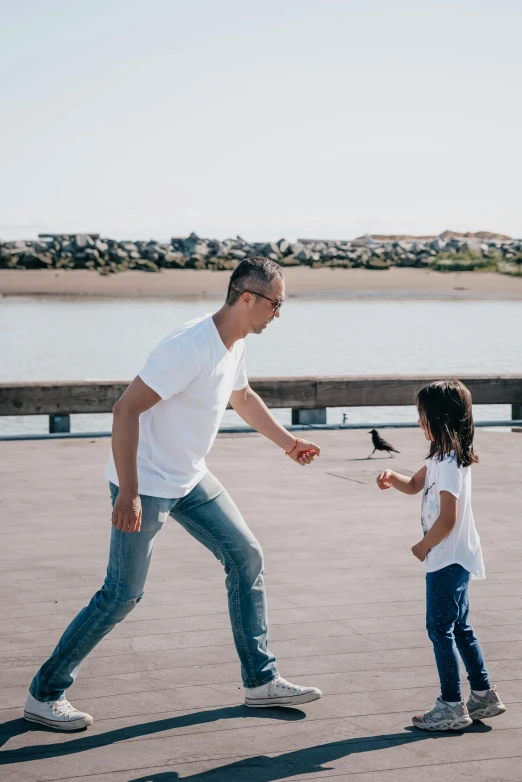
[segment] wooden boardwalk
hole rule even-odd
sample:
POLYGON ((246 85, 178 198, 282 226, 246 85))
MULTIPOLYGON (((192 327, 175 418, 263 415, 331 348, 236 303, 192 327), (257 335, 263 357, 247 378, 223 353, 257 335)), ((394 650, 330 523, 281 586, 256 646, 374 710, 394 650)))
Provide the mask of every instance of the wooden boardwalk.
MULTIPOLYGON (((110 506, 104 472, 109 440, 0 442, 0 588, 0 778, 2 782, 96 780, 103 782, 169 782, 176 779, 211 782, 274 782, 328 779, 373 782, 422 782, 433 779, 522 780, 522 536, 521 532, 522 434, 479 431, 477 445, 482 461, 474 470, 474 509, 483 543, 488 580, 471 585, 472 619, 481 640, 491 674, 508 708, 506 715, 458 734, 425 734, 410 727, 411 714, 431 706, 438 692, 433 654, 425 631, 423 569, 409 551, 420 535, 419 499, 376 490, 376 472, 391 462, 386 459, 364 460, 370 451, 369 434, 354 431, 317 433, 324 455, 311 468, 298 468, 258 435, 219 437, 208 464, 230 491, 264 548, 270 613, 270 644, 287 679, 322 687, 324 699, 297 709, 255 711, 243 707, 239 667, 232 643, 221 565, 172 521, 158 538, 144 602, 98 647, 84 665, 69 696, 74 704, 94 714, 96 724, 86 732, 63 734, 29 725, 21 717, 28 683, 70 619, 101 584, 106 566, 110 506)), ((418 430, 395 430, 386 435, 402 453, 390 463, 400 470, 413 472, 421 465, 425 444, 418 430)))

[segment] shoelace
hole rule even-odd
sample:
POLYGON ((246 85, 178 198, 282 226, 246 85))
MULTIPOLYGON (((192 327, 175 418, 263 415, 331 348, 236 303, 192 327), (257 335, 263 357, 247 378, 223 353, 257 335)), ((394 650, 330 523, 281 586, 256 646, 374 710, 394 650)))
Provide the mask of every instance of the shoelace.
POLYGON ((275 681, 276 684, 284 689, 287 689, 291 691, 298 691, 299 688, 295 686, 291 685, 285 680, 281 678, 275 681))
POLYGON ((59 700, 54 703, 53 712, 57 715, 69 716, 75 711, 74 707, 66 700, 59 700))

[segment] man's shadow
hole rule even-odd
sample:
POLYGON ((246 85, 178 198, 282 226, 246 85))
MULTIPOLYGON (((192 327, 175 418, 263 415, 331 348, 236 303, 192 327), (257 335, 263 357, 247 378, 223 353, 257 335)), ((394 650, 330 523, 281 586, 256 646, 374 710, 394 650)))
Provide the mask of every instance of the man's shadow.
MULTIPOLYGON (((86 735, 84 730, 73 732, 79 738, 70 738, 61 742, 30 746, 0 752, 0 765, 22 762, 41 757, 54 757, 81 752, 136 738, 144 737, 158 732, 194 726, 221 720, 242 718, 277 719, 284 721, 298 721, 307 717, 304 711, 294 708, 275 708, 255 710, 242 705, 203 711, 125 727, 99 734, 86 735)), ((4 745, 10 738, 34 731, 56 734, 55 730, 19 718, 0 725, 0 747, 4 745)))
MULTIPOLYGON (((326 770, 322 765, 350 755, 445 737, 463 736, 463 732, 439 733, 427 733, 408 727, 404 732, 344 740, 281 754, 275 757, 259 756, 245 759, 201 773, 185 777, 193 782, 275 782, 281 778, 326 770)), ((221 709, 209 710, 108 731, 102 734, 85 736, 54 743, 0 752, 0 765, 34 760, 40 758, 60 757, 169 730, 229 719, 252 717, 297 721, 305 718, 306 714, 298 709, 283 709, 279 708, 254 710, 243 706, 235 706, 221 709)), ((0 740, 3 744, 10 738, 34 730, 24 719, 16 719, 0 726, 0 740)), ((127 780, 130 782, 172 782, 180 778, 176 771, 166 771, 127 780)), ((472 725, 466 732, 480 733, 489 732, 491 728, 479 722, 472 725)), ((45 733, 51 729, 41 728, 45 733)))
MULTIPOLYGON (((334 768, 324 765, 348 756, 352 754, 356 754, 441 738, 464 737, 465 732, 480 733, 489 732, 492 728, 481 723, 476 723, 465 731, 453 732, 424 732, 408 726, 404 733, 388 734, 344 740, 285 753, 275 757, 259 756, 245 759, 200 773, 181 777, 192 782, 274 782, 294 776, 323 772, 334 768)), ((176 771, 152 772, 144 776, 129 778, 128 782, 171 782, 181 779, 176 771)))

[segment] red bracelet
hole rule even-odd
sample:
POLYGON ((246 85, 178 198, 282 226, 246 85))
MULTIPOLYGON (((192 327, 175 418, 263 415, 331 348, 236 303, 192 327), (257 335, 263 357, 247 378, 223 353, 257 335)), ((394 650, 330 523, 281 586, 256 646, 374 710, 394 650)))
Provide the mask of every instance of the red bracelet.
POLYGON ((298 445, 298 441, 297 438, 293 447, 290 451, 286 452, 285 451, 286 455, 290 455, 295 449, 298 445))

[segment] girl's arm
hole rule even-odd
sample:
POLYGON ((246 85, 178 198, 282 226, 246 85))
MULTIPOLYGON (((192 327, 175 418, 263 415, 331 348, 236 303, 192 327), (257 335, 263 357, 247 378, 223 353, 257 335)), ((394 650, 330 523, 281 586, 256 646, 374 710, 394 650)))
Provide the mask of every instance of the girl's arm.
POLYGON ((423 489, 426 475, 427 467, 423 466, 417 473, 412 476, 406 476, 390 470, 385 470, 377 477, 377 484, 381 490, 387 489, 392 487, 405 494, 414 495, 418 493, 423 489))
POLYGON ((457 518, 457 497, 447 491, 440 491, 440 512, 439 516, 433 525, 420 542, 412 547, 412 552, 420 561, 424 560, 430 550, 441 542, 449 534, 456 524, 457 518))

